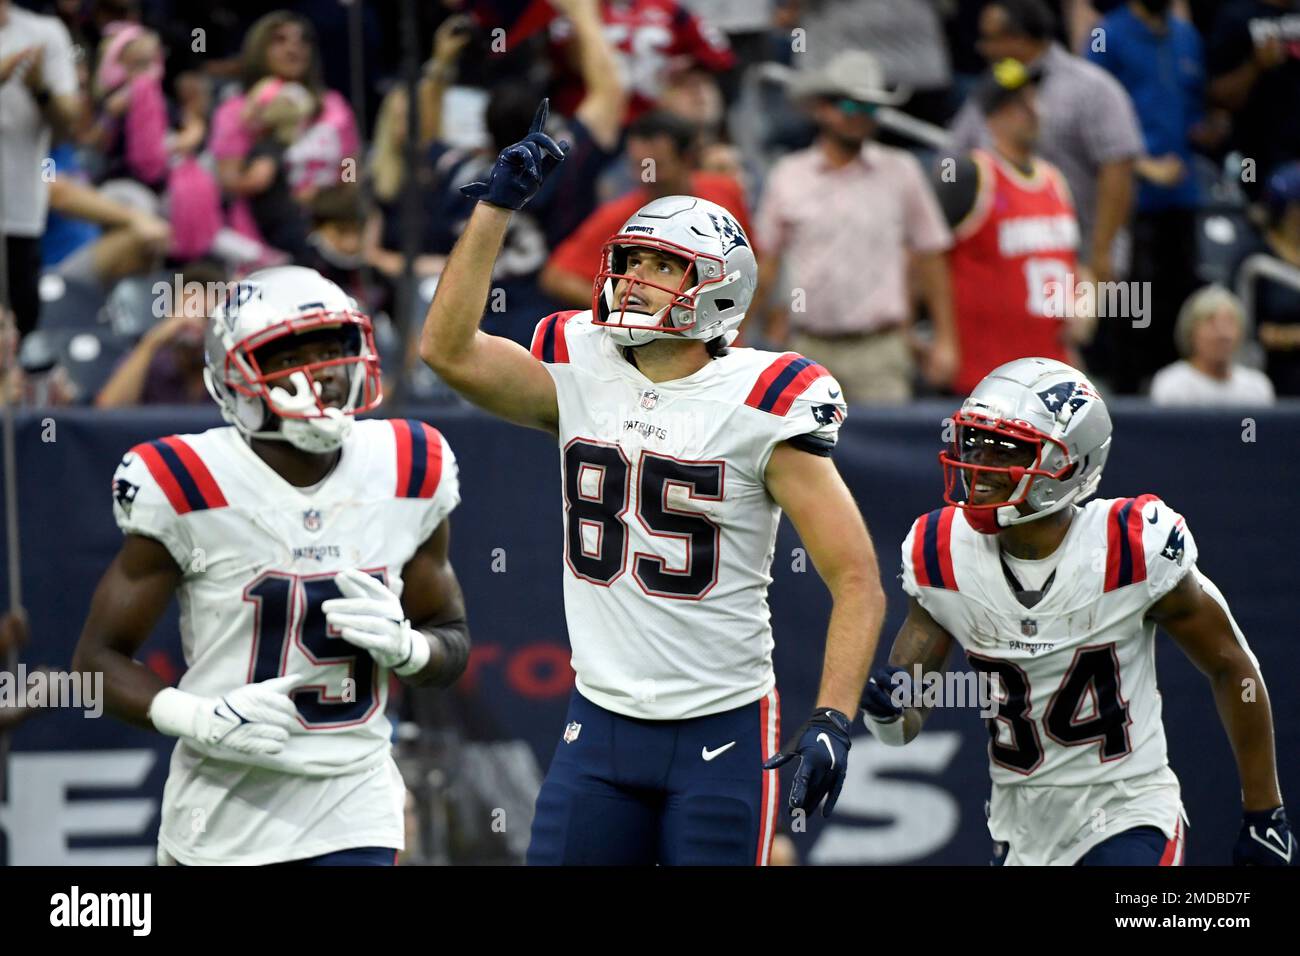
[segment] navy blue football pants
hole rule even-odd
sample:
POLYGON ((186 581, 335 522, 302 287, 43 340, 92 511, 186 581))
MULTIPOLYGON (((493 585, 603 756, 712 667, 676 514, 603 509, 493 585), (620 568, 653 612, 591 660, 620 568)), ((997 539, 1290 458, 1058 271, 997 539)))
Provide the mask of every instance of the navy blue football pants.
POLYGON ((565 727, 537 801, 527 861, 531 865, 766 865, 776 820, 778 772, 762 770, 762 764, 779 746, 779 699, 774 691, 760 700, 736 709, 689 720, 653 721, 625 717, 599 707, 573 691, 565 727))
MULTIPOLYGON (((1075 864, 1081 866, 1176 866, 1182 864, 1185 837, 1180 823, 1175 840, 1170 840, 1159 828, 1152 826, 1140 826, 1121 832, 1093 847, 1075 864)), ((1005 850, 992 861, 993 865, 1002 865, 1006 855, 1005 850)))

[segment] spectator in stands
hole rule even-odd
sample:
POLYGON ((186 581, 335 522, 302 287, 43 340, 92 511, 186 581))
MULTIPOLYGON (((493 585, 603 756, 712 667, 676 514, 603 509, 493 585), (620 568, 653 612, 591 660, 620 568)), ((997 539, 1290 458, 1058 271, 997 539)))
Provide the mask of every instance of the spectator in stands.
POLYGON ((244 120, 254 140, 253 144, 244 161, 242 176, 245 183, 262 187, 248 196, 248 206, 259 233, 269 245, 288 254, 295 263, 302 264, 307 253, 306 242, 310 226, 306 207, 296 200, 290 184, 286 151, 298 140, 306 125, 319 108, 316 98, 306 86, 296 82, 285 82, 276 77, 267 77, 256 84, 245 99, 244 120))
POLYGON ((1209 37, 1207 55, 1211 98, 1233 113, 1233 131, 1230 146, 1253 164, 1253 175, 1243 177, 1243 186, 1248 195, 1255 197, 1276 167, 1300 156, 1300 125, 1295 118, 1300 115, 1300 4, 1293 0, 1237 0, 1221 7, 1209 37))
MULTIPOLYGON (((584 98, 563 128, 549 131, 571 144, 567 159, 523 211, 513 215, 493 273, 494 292, 483 329, 528 344, 537 317, 557 310, 563 304, 543 291, 538 278, 549 254, 595 208, 595 184, 599 171, 615 156, 625 101, 609 43, 602 33, 595 0, 556 0, 555 6, 566 11, 576 32, 576 49, 586 81, 584 98)), ((475 206, 459 188, 488 174, 500 150, 514 143, 531 122, 540 98, 534 85, 521 81, 503 81, 491 89, 485 116, 490 141, 479 149, 460 149, 443 140, 440 109, 434 110, 424 164, 417 172, 421 207, 418 273, 438 274, 475 206)), ((402 219, 398 207, 403 177, 400 150, 406 123, 392 114, 384 145, 377 148, 375 168, 378 196, 388 201, 382 206, 382 220, 372 231, 371 261, 392 276, 401 271, 402 219)), ((465 43, 458 29, 445 25, 439 28, 432 70, 444 83, 465 43)), ((589 304, 591 280, 587 280, 589 304)))
POLYGON ((972 93, 992 140, 992 150, 976 150, 949 169, 942 162, 934 178, 935 188, 956 240, 950 256, 952 282, 961 360, 952 388, 960 394, 969 393, 990 370, 1006 362, 1029 355, 1051 358, 1080 367, 1073 341, 1086 329, 1087 317, 1075 315, 1073 290, 1077 267, 1078 224, 1061 171, 1034 153, 1040 128, 1034 75, 1015 59, 997 63, 972 93))
POLYGON ((289 186, 298 200, 307 203, 318 190, 340 182, 345 161, 356 158, 360 141, 351 107, 338 92, 323 87, 321 66, 310 22, 288 11, 275 11, 260 18, 250 29, 243 44, 242 93, 223 102, 213 115, 210 145, 217 162, 218 177, 225 194, 235 201, 229 224, 247 236, 263 240, 245 200, 272 186, 245 162, 256 142, 256 131, 246 111, 248 95, 259 82, 269 77, 306 86, 316 98, 320 108, 285 154, 289 186))
POLYGON ((15 315, 20 337, 37 327, 40 306, 38 287, 41 263, 40 240, 45 230, 49 193, 43 176, 53 134, 65 135, 78 127, 83 112, 71 43, 67 30, 59 20, 22 9, 8 0, 0 0, 0 169, 0 204, 4 208, 0 228, 4 233, 9 305, 15 315))
POLYGON ((1154 377, 1151 388, 1151 400, 1158 405, 1196 405, 1200 406, 1267 405, 1275 402, 1274 389, 1267 376, 1256 369, 1245 367, 1236 360, 1245 336, 1246 324, 1241 300, 1222 286, 1212 285, 1198 290, 1184 304, 1178 319, 1176 337, 1179 349, 1185 358, 1162 369, 1154 377))
POLYGON ((1109 328, 1109 378, 1116 391, 1134 392, 1140 382, 1177 357, 1172 334, 1180 306, 1196 288, 1198 183, 1193 170, 1193 140, 1204 118, 1204 63, 1200 38, 1192 23, 1170 12, 1170 0, 1132 0, 1101 19, 1105 44, 1089 44, 1087 57, 1113 75, 1129 93, 1140 122, 1146 155, 1136 161, 1140 182, 1134 219, 1131 281, 1149 283, 1149 325, 1136 329, 1131 322, 1113 323, 1109 328))
MULTIPOLYGON (((690 9, 694 4, 680 0, 599 0, 599 11, 604 35, 611 45, 618 75, 626 81, 628 97, 624 121, 629 123, 658 105, 665 86, 674 81, 674 75, 695 68, 716 73, 728 71, 735 65, 735 57, 725 36, 690 9)), ((578 33, 569 9, 548 24, 553 59, 559 68, 553 103, 558 112, 571 116, 584 95, 583 85, 587 79, 575 41, 578 33)), ((568 4, 551 4, 558 8, 568 4)))
POLYGON ((598 273, 603 245, 642 206, 656 198, 672 195, 693 195, 716 203, 731 211, 756 246, 757 242, 740 185, 732 176, 697 171, 697 131, 694 125, 671 113, 657 110, 643 114, 627 129, 626 154, 630 169, 643 185, 629 193, 598 207, 551 255, 541 275, 541 288, 555 299, 574 308, 591 308, 594 281, 598 273))
POLYGON ((1265 351, 1267 372, 1279 396, 1300 396, 1300 161, 1294 161, 1276 169, 1266 185, 1261 204, 1263 228, 1254 246, 1248 250, 1233 275, 1237 291, 1250 306, 1248 318, 1258 330, 1258 339, 1265 351))
POLYGON ((163 88, 163 60, 157 34, 135 23, 116 21, 108 25, 96 68, 94 90, 97 118, 87 142, 105 155, 96 181, 130 177, 159 192, 164 186, 172 157, 195 154, 205 140, 208 103, 206 84, 189 82, 180 85, 187 97, 178 113, 174 132, 163 88))
POLYGON ((210 263, 194 263, 176 276, 183 294, 172 305, 169 315, 152 327, 119 365, 95 398, 95 405, 100 408, 113 408, 147 404, 203 404, 209 401, 203 379, 204 357, 204 333, 208 317, 227 279, 223 271, 210 263))
POLYGON ((360 302, 372 301, 363 285, 362 267, 365 261, 364 237, 367 215, 359 184, 345 183, 320 191, 313 200, 311 206, 311 230, 306 237, 303 256, 295 261, 299 264, 314 269, 338 285, 360 302))
MULTIPOLYGON (((1126 270, 1128 255, 1126 225, 1132 212, 1135 163, 1143 151, 1140 131, 1130 100, 1121 85, 1104 70, 1054 43, 1055 20, 1042 0, 996 0, 985 7, 979 17, 980 51, 990 64, 1010 57, 1034 68, 1042 77, 1037 95, 1042 123, 1039 150, 1041 156, 1061 170, 1071 190, 1081 229, 1080 261, 1090 266, 1098 281, 1108 281, 1126 270)), ((958 113, 953 126, 954 147, 962 152, 976 146, 989 146, 988 134, 975 103, 968 102, 958 113)))
POLYGON ((936 334, 923 362, 927 379, 936 386, 946 385, 957 368, 957 350, 946 258, 952 237, 920 165, 910 153, 872 141, 877 127, 872 117, 879 105, 893 101, 874 58, 866 52, 846 51, 821 70, 800 74, 791 92, 807 100, 820 132, 813 147, 785 156, 770 172, 757 220, 766 255, 761 255, 755 321, 773 344, 790 347, 825 365, 842 385, 847 401, 898 403, 910 398, 914 368, 908 272, 914 270, 936 334), (782 263, 791 297, 764 304, 776 285, 782 263))
POLYGON ((167 222, 152 212, 154 197, 140 184, 120 180, 111 188, 95 188, 74 178, 60 176, 48 185, 49 208, 62 218, 93 223, 101 228, 97 237, 83 236, 88 241, 74 249, 69 249, 52 267, 67 280, 100 287, 106 293, 120 278, 145 273, 161 264, 171 242, 171 231, 167 222))

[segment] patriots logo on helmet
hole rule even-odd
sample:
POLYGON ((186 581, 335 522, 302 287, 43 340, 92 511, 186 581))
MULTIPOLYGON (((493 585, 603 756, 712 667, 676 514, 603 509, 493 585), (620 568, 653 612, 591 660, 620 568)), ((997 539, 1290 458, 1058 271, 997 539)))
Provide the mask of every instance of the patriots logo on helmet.
POLYGON ((1097 394, 1086 382, 1062 382, 1036 394, 1048 409, 1054 414, 1067 404, 1075 413, 1090 399, 1100 398, 1097 394))
POLYGON ((822 425, 827 425, 844 420, 843 412, 838 405, 832 404, 821 404, 812 407, 812 412, 817 422, 822 425))
POLYGON ((723 244, 723 254, 725 255, 738 246, 749 246, 743 235, 743 231, 736 221, 729 216, 721 216, 710 212, 709 216, 723 244))
POLYGON ((1161 552, 1161 556, 1181 566, 1185 548, 1183 530, 1176 524, 1171 530, 1166 542, 1161 552))
POLYGON ((123 478, 116 478, 113 483, 113 492, 114 498, 125 514, 129 517, 134 500, 139 490, 139 486, 132 483, 123 478))

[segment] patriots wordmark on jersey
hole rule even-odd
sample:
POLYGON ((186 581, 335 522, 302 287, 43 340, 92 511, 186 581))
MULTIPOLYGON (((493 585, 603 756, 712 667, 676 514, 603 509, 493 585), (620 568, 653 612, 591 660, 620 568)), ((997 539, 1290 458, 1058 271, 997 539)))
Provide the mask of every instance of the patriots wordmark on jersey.
POLYGON ((333 578, 351 567, 367 571, 401 595, 403 567, 459 502, 456 460, 439 431, 411 419, 357 421, 345 439, 336 469, 312 489, 292 486, 260 458, 233 426, 138 444, 125 455, 113 478, 114 515, 123 532, 149 537, 164 545, 184 574, 178 591, 182 645, 187 668, 179 683, 180 690, 217 698, 243 685, 294 674, 302 679, 292 692, 299 726, 278 754, 258 756, 207 750, 193 739, 182 739, 175 748, 164 796, 159 846, 182 863, 267 863, 316 855, 351 846, 403 846, 402 805, 405 790, 390 755, 390 726, 385 714, 389 676, 368 653, 329 631, 321 604, 342 595, 333 578))
POLYGON ((988 721, 990 770, 994 785, 989 825, 995 840, 1009 842, 1020 863, 1073 863, 1108 836, 1136 826, 1161 828, 1179 855, 1183 823, 1178 781, 1168 766, 1155 666, 1155 625, 1146 612, 1190 572, 1232 619, 1218 589, 1195 568, 1197 546, 1182 516, 1152 494, 1132 499, 1091 500, 1076 511, 1057 553, 1052 580, 1037 603, 1027 607, 1010 587, 997 536, 977 533, 959 508, 949 506, 918 517, 902 546, 902 586, 962 647, 973 670, 991 677, 998 691, 997 714, 988 721))
POLYGON ((765 488, 764 471, 776 445, 786 440, 812 453, 830 455, 846 410, 838 384, 823 367, 797 354, 732 348, 683 379, 654 383, 645 377, 587 312, 562 312, 540 321, 531 348, 553 377, 557 391, 565 524, 564 598, 578 688, 587 699, 615 713, 644 719, 677 720, 712 714, 753 703, 773 690, 772 637, 766 598, 780 510, 765 488))

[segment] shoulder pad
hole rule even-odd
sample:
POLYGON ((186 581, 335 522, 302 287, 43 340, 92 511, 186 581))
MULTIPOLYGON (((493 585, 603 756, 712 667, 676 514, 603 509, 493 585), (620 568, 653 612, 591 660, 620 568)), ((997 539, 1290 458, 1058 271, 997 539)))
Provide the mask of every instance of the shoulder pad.
POLYGON ((134 484, 138 490, 140 482, 133 482, 127 473, 135 458, 141 462, 176 514, 226 507, 227 502, 211 472, 191 446, 180 437, 175 435, 136 445, 125 456, 114 479, 114 497, 119 505, 133 501, 135 496, 130 486, 134 484))
POLYGON ((1142 581, 1147 581, 1150 589, 1164 591, 1175 584, 1195 561, 1196 551, 1194 542, 1182 516, 1167 505, 1157 495, 1148 494, 1137 497, 1117 499, 1111 503, 1106 519, 1107 557, 1103 591, 1108 592, 1142 581))
POLYGON ((938 588, 955 591, 959 590, 954 573, 952 554, 952 525, 958 509, 954 506, 946 506, 921 516, 916 520, 903 544, 904 589, 914 594, 916 588, 938 588), (914 588, 908 589, 908 583, 914 583, 914 588))
POLYGON ((444 464, 444 442, 438 430, 421 421, 408 419, 389 419, 389 423, 394 433, 396 456, 396 484, 394 492, 395 497, 418 498, 432 498, 437 491, 443 476, 444 464))
POLYGON ((548 364, 564 364, 570 362, 569 353, 565 330, 565 326, 573 316, 580 314, 581 309, 553 313, 543 318, 536 327, 532 341, 530 351, 534 357, 548 364))

